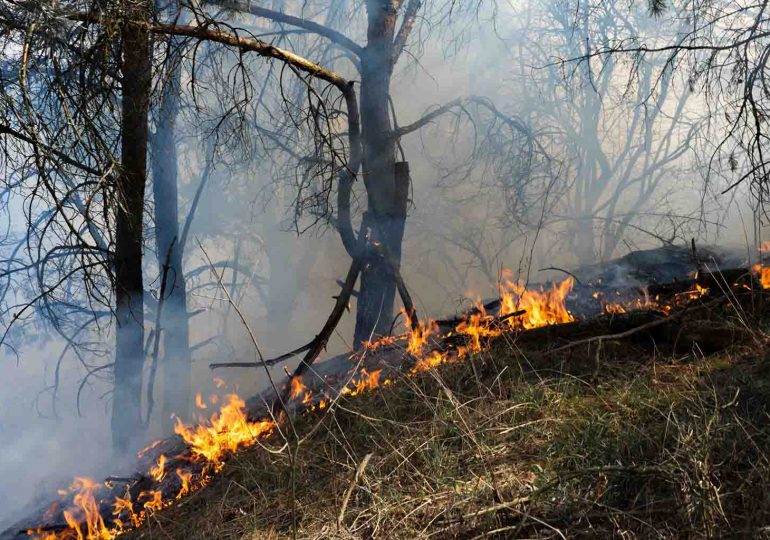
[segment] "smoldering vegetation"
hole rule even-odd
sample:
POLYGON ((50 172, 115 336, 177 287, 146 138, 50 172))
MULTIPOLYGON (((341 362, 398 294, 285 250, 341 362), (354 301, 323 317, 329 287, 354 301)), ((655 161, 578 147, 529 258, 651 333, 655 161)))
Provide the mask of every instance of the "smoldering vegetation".
MULTIPOLYGON (((109 433, 123 417, 131 419, 130 450, 173 430, 172 414, 190 420, 195 393, 254 395, 269 385, 263 370, 209 370, 209 363, 257 360, 252 335, 267 359, 305 344, 320 331, 351 261, 339 233, 343 219, 338 194, 352 155, 350 112, 335 86, 275 57, 267 59, 213 38, 157 30, 150 65, 146 193, 125 232, 140 227, 140 299, 120 315, 120 213, 128 204, 116 174, 125 150, 125 90, 111 71, 125 68, 123 51, 99 23, 76 25, 48 4, 32 9, 1 6, 4 146, 0 204, 5 215, 0 258, 0 529, 73 475, 101 476, 122 468, 109 433), (116 402, 119 320, 137 321, 137 308, 144 318, 134 336, 134 386, 116 402), (103 59, 91 65, 60 43, 79 39, 103 59)), ((409 164, 407 208, 399 268, 421 316, 443 317, 496 292, 503 267, 522 281, 537 284, 564 277, 563 272, 659 245, 720 244, 742 258, 754 258, 762 238, 761 199, 748 183, 721 195, 752 164, 716 142, 729 124, 687 66, 672 64, 667 57, 589 56, 629 38, 649 44, 677 41, 690 23, 675 10, 665 25, 643 3, 524 1, 506 3, 405 2, 398 13, 402 29, 411 8, 417 9, 385 93, 392 139, 389 160, 409 164)), ((153 24, 229 32, 290 50, 361 86, 367 60, 311 31, 287 31, 283 22, 246 13, 240 1, 160 3, 152 10, 153 24)), ((270 9, 321 24, 365 44, 367 27, 363 4, 337 0, 330 2, 284 2, 270 9)), ((349 197, 352 230, 364 230, 374 199, 364 177, 376 157, 363 141, 367 159, 349 197)), ((356 321, 364 318, 358 297, 331 337, 325 357, 356 349, 356 321)), ((371 335, 392 324, 395 313, 376 313, 371 335)), ((294 370, 300 358, 269 368, 275 380, 294 370)), ((369 105, 367 94, 359 96, 365 132, 369 105)), ((117 3, 103 13, 106 21, 124 8, 117 3)), ((87 2, 70 2, 72 11, 88 10, 87 2)))

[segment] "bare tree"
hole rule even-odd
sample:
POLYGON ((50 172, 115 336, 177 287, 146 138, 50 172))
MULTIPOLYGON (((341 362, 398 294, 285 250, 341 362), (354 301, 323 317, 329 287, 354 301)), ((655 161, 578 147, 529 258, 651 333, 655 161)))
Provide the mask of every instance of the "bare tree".
MULTIPOLYGON (((750 3, 737 0, 664 2, 655 0, 644 3, 659 27, 677 28, 678 32, 669 39, 649 39, 645 36, 623 36, 574 59, 580 63, 596 59, 627 59, 633 66, 648 61, 661 62, 685 75, 691 91, 699 93, 700 103, 707 113, 708 124, 703 126, 699 150, 707 171, 704 195, 713 191, 724 194, 746 182, 750 183, 751 190, 759 207, 763 207, 767 199, 767 135, 764 121, 768 110, 768 89, 765 76, 767 60, 770 56, 770 44, 767 12, 768 6, 766 1, 750 3)), ((755 240, 759 240, 759 231, 755 230, 755 240)))
MULTIPOLYGON (((459 117, 470 118, 470 105, 492 112, 492 118, 499 121, 502 116, 490 103, 477 98, 457 99, 427 112, 424 116, 409 124, 399 125, 395 122, 397 107, 391 95, 391 80, 396 66, 406 51, 421 20, 434 20, 437 25, 449 26, 453 13, 453 4, 433 5, 428 12, 419 0, 402 1, 374 0, 364 2, 365 14, 346 4, 334 4, 348 13, 347 17, 328 17, 324 24, 315 21, 324 4, 302 4, 290 15, 288 3, 280 9, 271 9, 252 2, 239 0, 219 0, 208 3, 252 16, 257 21, 267 21, 273 25, 262 31, 283 34, 286 27, 294 27, 303 34, 316 37, 306 44, 303 54, 329 58, 328 50, 339 51, 335 65, 349 73, 352 81, 360 76, 361 94, 360 116, 361 130, 360 158, 356 148, 349 148, 349 158, 343 165, 340 176, 335 218, 331 214, 332 208, 328 203, 329 187, 323 187, 308 194, 301 183, 297 201, 299 216, 309 209, 312 215, 330 217, 351 257, 365 257, 358 297, 354 341, 357 345, 391 330, 396 286, 391 274, 400 268, 409 189, 409 170, 401 140, 446 115, 460 113, 459 117), (359 160, 362 167, 360 174, 365 186, 366 200, 358 235, 353 231, 351 198, 353 181, 358 175, 359 160), (359 44, 356 39, 366 39, 365 45, 359 44), (401 161, 396 160, 401 151, 401 161), (317 195, 322 195, 320 204, 317 195)), ((506 125, 513 128, 515 144, 531 151, 532 147, 527 141, 531 136, 525 125, 509 117, 506 125)), ((313 166, 319 171, 317 158, 313 166)))
MULTIPOLYGON (((20 267, 13 258, 9 275, 35 268, 40 276, 37 292, 6 309, 10 328, 24 312, 44 307, 53 312, 49 318, 59 327, 61 317, 51 307, 51 300, 60 290, 72 288, 71 278, 80 272, 87 287, 80 298, 88 305, 96 299, 115 313, 116 342, 114 366, 113 433, 116 448, 127 449, 142 427, 141 396, 144 359, 144 315, 142 263, 149 109, 153 75, 152 48, 153 35, 216 42, 243 52, 252 51, 275 58, 344 90, 355 103, 348 81, 301 58, 260 41, 209 28, 153 22, 153 6, 148 0, 113 4, 52 6, 22 3, 2 8, 2 28, 6 43, 4 50, 18 69, 17 78, 4 87, 6 155, 12 178, 7 188, 31 192, 27 242, 43 227, 37 244, 51 248, 20 267), (59 278, 49 286, 47 263, 54 258, 59 278), (38 217, 34 213, 41 202, 52 208, 38 217), (79 264, 75 265, 63 256, 67 255, 79 264)), ((17 295, 5 288, 5 295, 17 295)))
POLYGON ((666 215, 680 215, 679 221, 698 221, 670 204, 676 195, 685 192, 687 178, 694 176, 690 168, 695 137, 700 133, 703 118, 693 111, 690 89, 675 72, 675 65, 650 58, 631 65, 613 57, 597 58, 578 64, 564 64, 554 59, 577 58, 628 36, 649 36, 653 39, 667 35, 675 35, 677 28, 661 30, 643 7, 607 2, 570 2, 558 0, 521 5, 524 24, 517 39, 519 83, 527 92, 526 106, 533 122, 545 129, 550 128, 551 144, 562 152, 568 189, 549 220, 556 227, 559 221, 571 222, 567 239, 582 264, 613 256, 627 231, 651 229, 666 215))
MULTIPOLYGON (((187 80, 192 111, 214 101, 222 110, 212 129, 219 139, 241 143, 251 137, 293 159, 297 166, 297 224, 304 215, 333 224, 354 261, 346 281, 346 291, 361 271, 355 338, 356 345, 390 330, 396 287, 407 305, 411 303, 399 273, 409 188, 409 164, 396 158, 402 138, 448 115, 471 120, 481 110, 498 136, 503 132, 516 158, 503 160, 506 173, 514 162, 520 182, 510 193, 520 193, 528 180, 525 164, 542 151, 525 124, 481 98, 457 99, 433 109, 412 123, 397 125, 392 108, 390 88, 394 67, 407 47, 422 6, 419 0, 401 2, 367 1, 365 20, 346 26, 367 39, 364 47, 334 28, 360 12, 343 3, 324 20, 331 25, 238 1, 226 5, 272 23, 272 29, 253 29, 236 23, 216 6, 184 5, 192 19, 184 22, 148 0, 94 3, 73 1, 63 4, 18 3, 0 8, 3 35, 19 76, 3 87, 8 161, 14 164, 8 189, 27 189, 36 197, 42 192, 51 211, 42 217, 44 242, 52 253, 68 255, 58 266, 58 280, 49 286, 42 281, 22 303, 23 310, 38 309, 60 290, 69 288, 74 272, 81 272, 87 285, 77 298, 90 307, 95 297, 115 318, 116 347, 114 361, 113 432, 116 447, 126 449, 142 427, 142 370, 145 363, 143 257, 145 194, 152 88, 159 89, 152 145, 158 258, 161 262, 161 295, 156 307, 156 337, 166 331, 164 349, 168 355, 177 347, 187 350, 168 365, 167 377, 182 377, 178 394, 166 396, 170 406, 185 408, 189 355, 182 261, 189 220, 180 232, 173 132, 178 99, 187 80), (354 179, 362 176, 367 202, 358 233, 354 232, 354 179), (260 36, 276 36, 295 51, 262 40, 260 36), (33 100, 27 82, 32 72, 37 78, 33 100), (178 315, 161 316, 166 301, 178 315), (70 105, 73 114, 58 116, 60 107, 70 105), (356 75, 360 76, 361 103, 356 92, 356 75), (300 30, 301 41, 286 26, 300 30), (263 80, 255 77, 261 70, 268 72, 263 80), (61 234, 51 237, 51 226, 61 234)), ((443 22, 453 11, 449 3, 430 14, 443 22)), ((311 349, 316 356, 327 340, 329 323, 311 349)), ((47 253, 26 266, 39 268, 46 263, 47 253)), ((333 315, 337 321, 345 308, 339 299, 333 315)), ((19 317, 10 306, 6 312, 14 321, 19 317)), ((39 224, 30 212, 30 231, 39 224)), ((172 2, 170 13, 179 13, 180 5, 172 2)))

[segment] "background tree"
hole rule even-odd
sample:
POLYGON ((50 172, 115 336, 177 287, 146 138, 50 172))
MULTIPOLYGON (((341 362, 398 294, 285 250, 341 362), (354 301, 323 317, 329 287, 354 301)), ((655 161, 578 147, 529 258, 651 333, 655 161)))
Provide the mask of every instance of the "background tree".
POLYGON ((525 88, 529 95, 524 102, 533 122, 549 130, 553 146, 570 155, 563 160, 568 188, 549 220, 556 228, 560 219, 568 222, 566 241, 583 265, 615 256, 621 241, 628 238, 628 232, 649 234, 668 242, 668 216, 675 222, 674 231, 688 226, 697 229, 701 215, 696 205, 682 205, 683 194, 695 187, 692 154, 702 120, 690 101, 691 91, 675 72, 675 65, 650 58, 630 66, 616 58, 596 59, 576 65, 558 63, 554 58, 577 58, 605 45, 632 36, 659 39, 675 35, 680 28, 661 28, 643 6, 629 6, 608 2, 574 2, 554 1, 521 5, 523 25, 517 38, 519 44, 516 72, 526 82, 515 86, 525 88))
POLYGON ((759 243, 761 236, 762 209, 767 198, 767 137, 764 119, 767 111, 767 88, 764 75, 770 46, 768 39, 767 3, 763 1, 755 3, 727 0, 712 2, 681 1, 668 3, 654 0, 640 4, 646 6, 660 28, 678 28, 679 33, 668 38, 650 39, 646 36, 626 36, 611 41, 581 56, 583 62, 593 59, 627 61, 633 66, 648 61, 675 67, 686 79, 691 91, 697 94, 698 104, 705 112, 708 123, 703 125, 698 140, 698 156, 706 172, 703 195, 723 195, 747 182, 756 207, 754 242, 759 243))

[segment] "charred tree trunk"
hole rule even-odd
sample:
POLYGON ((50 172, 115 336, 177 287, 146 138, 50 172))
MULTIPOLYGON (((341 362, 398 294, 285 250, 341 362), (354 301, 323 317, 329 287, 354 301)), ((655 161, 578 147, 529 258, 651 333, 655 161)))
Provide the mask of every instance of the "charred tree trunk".
MULTIPOLYGON (((363 175, 368 198, 368 209, 364 217, 362 231, 369 246, 376 242, 382 244, 391 255, 397 268, 400 258, 405 219, 405 201, 399 201, 400 195, 396 180, 395 143, 389 109, 389 94, 394 55, 394 40, 397 11, 391 0, 366 0, 368 21, 367 42, 361 64, 361 114, 363 149, 363 175)), ((395 285, 390 272, 388 263, 369 249, 361 275, 360 290, 357 306, 354 342, 357 347, 364 341, 388 332, 392 322, 395 293, 395 285)))
POLYGON ((129 3, 129 20, 122 29, 122 103, 121 152, 122 168, 117 180, 117 197, 115 249, 116 342, 113 403, 111 424, 114 448, 123 451, 128 450, 142 426, 141 405, 144 330, 142 260, 143 211, 146 175, 149 97, 151 85, 150 39, 146 28, 135 21, 148 20, 150 5, 146 2, 129 3))
POLYGON ((166 273, 166 291, 159 331, 163 341, 163 358, 161 363, 163 376, 163 395, 162 418, 166 429, 172 429, 171 414, 188 420, 191 402, 191 355, 189 345, 189 318, 186 300, 186 285, 183 267, 184 246, 180 239, 178 203, 178 166, 175 135, 180 77, 180 69, 174 66, 166 83, 158 113, 152 151, 153 190, 155 203, 155 215, 157 256, 161 274, 166 273))

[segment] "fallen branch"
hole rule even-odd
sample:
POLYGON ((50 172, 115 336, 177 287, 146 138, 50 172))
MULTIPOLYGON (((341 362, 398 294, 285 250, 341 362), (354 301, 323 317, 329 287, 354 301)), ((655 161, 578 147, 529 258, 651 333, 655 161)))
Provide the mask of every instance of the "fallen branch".
POLYGON ((209 369, 228 368, 251 368, 268 366, 269 367, 290 359, 301 353, 309 350, 313 345, 314 340, 307 344, 274 358, 256 362, 233 362, 213 363, 209 364, 209 369))
MULTIPOLYGON (((688 304, 683 309, 668 316, 662 316, 658 319, 649 322, 618 333, 590 337, 566 344, 551 350, 550 353, 555 353, 565 351, 577 346, 608 340, 615 340, 628 338, 638 333, 658 327, 682 317, 690 308, 694 304, 688 304)), ((707 308, 718 304, 724 302, 724 298, 720 297, 700 306, 702 308, 707 308)))

